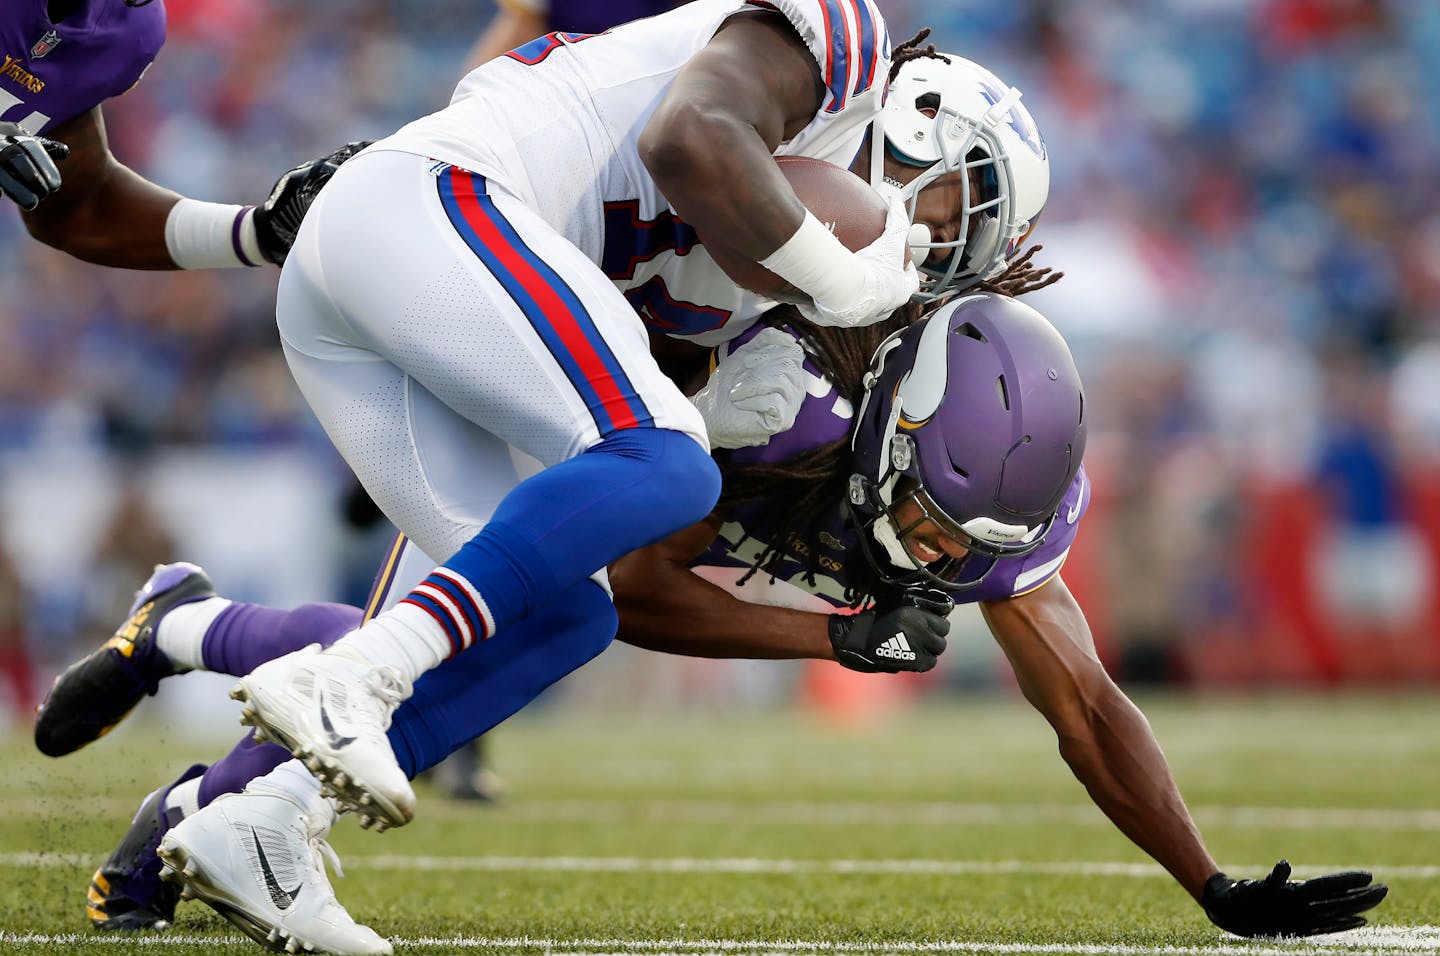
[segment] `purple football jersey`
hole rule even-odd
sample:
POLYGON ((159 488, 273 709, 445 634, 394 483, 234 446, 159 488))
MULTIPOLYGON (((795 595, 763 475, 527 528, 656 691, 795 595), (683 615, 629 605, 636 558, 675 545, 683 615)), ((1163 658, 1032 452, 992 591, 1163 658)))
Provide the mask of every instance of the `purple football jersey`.
MULTIPOLYGON (((1089 481, 1082 466, 1061 502, 1059 512, 1042 545, 1028 556, 999 560, 978 587, 953 593, 957 603, 999 600, 1028 592, 1052 578, 1062 566, 1090 500, 1089 481)), ((736 465, 779 462, 849 435, 855 410, 808 359, 805 365, 807 392, 793 427, 771 439, 767 444, 731 451, 729 461, 736 465)), ((859 549, 857 533, 847 520, 842 503, 838 502, 832 524, 819 532, 820 568, 812 585, 803 580, 807 565, 799 551, 808 544, 792 540, 782 548, 783 556, 773 575, 838 607, 845 607, 845 567, 859 549)), ((763 508, 746 507, 729 516, 712 546, 695 561, 694 565, 732 568, 749 567, 778 531, 766 525, 763 508)), ((749 332, 728 345, 732 348, 754 336, 749 332)))
POLYGON ((105 100, 129 90, 156 56, 165 39, 166 17, 163 0, 133 7, 120 0, 80 0, 75 9, 58 24, 50 21, 45 0, 4 0, 0 10, 0 120, 15 122, 34 133, 41 133, 91 110, 105 100))
POLYGON ((563 32, 588 33, 598 33, 622 23, 659 14, 681 5, 681 0, 550 0, 547 18, 551 30, 563 32))

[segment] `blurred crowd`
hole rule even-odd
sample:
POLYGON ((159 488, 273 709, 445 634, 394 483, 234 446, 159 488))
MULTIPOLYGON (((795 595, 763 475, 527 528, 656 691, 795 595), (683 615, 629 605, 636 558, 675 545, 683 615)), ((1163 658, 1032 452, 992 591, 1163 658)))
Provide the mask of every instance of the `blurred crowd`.
MULTIPOLYGON (((1070 338, 1086 375, 1094 425, 1089 456, 1098 502, 1082 550, 1066 569, 1122 677, 1226 679, 1204 648, 1249 647, 1254 660, 1229 679, 1265 678, 1261 630, 1323 628, 1294 636, 1314 664, 1297 676, 1330 679, 1351 675, 1344 647, 1386 640, 1408 656, 1434 617, 1436 532, 1424 479, 1440 470, 1440 89, 1440 4, 1395 0, 881 0, 895 43, 929 25, 938 45, 982 61, 1021 89, 1050 146, 1052 198, 1035 237, 1067 279, 1034 300, 1070 338), (1268 554, 1300 549, 1288 595, 1268 554), (1298 617, 1274 602, 1310 603, 1298 617)), ((0 211, 0 460, 61 448, 86 448, 132 464, 173 445, 290 448, 331 463, 339 515, 346 477, 289 381, 272 324, 274 269, 156 275, 108 271, 70 261, 25 238, 18 215, 0 211)), ((140 85, 105 108, 115 154, 160 183, 215 201, 258 202, 281 170, 354 138, 375 138, 444 103, 492 7, 472 0, 253 0, 169 0, 169 42, 140 85)))
POLYGON ((1168 0, 1158 3, 1082 1, 915 6, 953 46, 981 51, 1022 88, 1052 147, 1053 197, 1035 237, 1067 279, 1035 302, 1064 329, 1080 357, 1095 411, 1089 460, 1102 510, 1091 523, 1095 568, 1071 571, 1095 576, 1091 601, 1123 676, 1191 677, 1435 677, 1436 577, 1433 479, 1440 459, 1440 182, 1436 176, 1440 73, 1425 66, 1440 55, 1440 5, 1392 0, 1168 0))

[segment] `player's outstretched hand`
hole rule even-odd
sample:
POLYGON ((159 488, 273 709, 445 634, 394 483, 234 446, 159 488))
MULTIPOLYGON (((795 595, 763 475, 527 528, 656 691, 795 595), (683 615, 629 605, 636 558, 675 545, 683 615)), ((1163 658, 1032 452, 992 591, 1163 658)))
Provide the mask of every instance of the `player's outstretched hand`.
POLYGON ((55 161, 68 157, 69 149, 65 144, 31 134, 15 123, 0 121, 0 194, 7 196, 27 212, 36 209, 40 202, 57 191, 61 184, 61 177, 55 161))
POLYGON ((830 640, 838 661, 849 669, 870 673, 926 672, 933 668, 946 647, 950 624, 948 616, 954 607, 953 600, 941 590, 916 588, 901 592, 897 598, 887 598, 870 610, 854 615, 832 614, 829 619, 830 640))
POLYGON ((346 144, 328 155, 297 165, 280 176, 268 197, 254 212, 254 222, 261 251, 267 260, 278 265, 283 264, 294 242, 303 218, 320 191, 342 164, 369 145, 372 141, 354 141, 346 144))
POLYGON ((818 325, 832 327, 853 327, 871 324, 886 318, 919 291, 919 273, 910 259, 908 240, 911 224, 909 212, 898 190, 887 185, 877 188, 888 204, 886 224, 880 236, 863 248, 855 252, 856 259, 863 270, 864 292, 853 301, 841 302, 817 301, 797 306, 806 318, 818 325))
POLYGON ((1291 865, 1282 859, 1264 880, 1232 880, 1223 873, 1214 874, 1205 884, 1201 903, 1211 921, 1228 932, 1244 937, 1300 937, 1338 932, 1363 926, 1368 921, 1359 914, 1381 903, 1388 891, 1387 885, 1373 882, 1372 874, 1365 871, 1347 871, 1304 880, 1290 881, 1291 865))
POLYGON ((792 427, 806 394, 802 365, 804 357, 803 349, 793 337, 777 329, 767 328, 725 356, 717 365, 706 384, 691 400, 704 418, 712 448, 738 448, 768 444, 770 438, 792 427))

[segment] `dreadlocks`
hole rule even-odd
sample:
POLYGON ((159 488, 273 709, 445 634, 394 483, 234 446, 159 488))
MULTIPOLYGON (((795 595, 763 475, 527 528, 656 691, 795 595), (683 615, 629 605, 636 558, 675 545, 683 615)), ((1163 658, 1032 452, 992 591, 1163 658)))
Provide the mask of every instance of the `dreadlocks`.
POLYGON ((892 53, 892 65, 888 80, 892 82, 896 79, 903 64, 916 59, 927 58, 938 59, 947 64, 952 62, 950 58, 937 50, 933 44, 929 44, 922 48, 920 44, 931 34, 931 28, 923 28, 917 35, 895 47, 892 53))
POLYGON ((1003 295, 1013 298, 1047 287, 1059 281, 1064 276, 1064 272, 1054 272, 1050 267, 1037 267, 1031 263, 1033 256, 1044 246, 1034 245, 1027 248, 1023 255, 1012 261, 1005 271, 991 280, 983 280, 973 288, 978 291, 1003 295))
MULTIPOLYGON (((782 462, 732 466, 720 459, 724 479, 718 509, 725 513, 744 505, 759 506, 759 523, 775 532, 740 583, 758 571, 774 574, 781 560, 797 554, 805 564, 804 580, 813 586, 821 552, 820 532, 830 525, 846 499, 850 468, 849 440, 841 439, 798 454, 782 462)), ((865 327, 846 329, 816 326, 789 306, 771 310, 764 318, 765 324, 797 333, 809 359, 840 396, 858 409, 864 394, 864 377, 877 348, 887 337, 921 319, 921 307, 907 303, 883 321, 865 327)), ((1030 261, 1041 246, 1035 245, 1013 261, 1003 273, 968 290, 1016 297, 1050 285, 1064 276, 1030 261)), ((859 560, 848 564, 852 585, 849 598, 858 607, 872 599, 876 581, 867 564, 859 560)))

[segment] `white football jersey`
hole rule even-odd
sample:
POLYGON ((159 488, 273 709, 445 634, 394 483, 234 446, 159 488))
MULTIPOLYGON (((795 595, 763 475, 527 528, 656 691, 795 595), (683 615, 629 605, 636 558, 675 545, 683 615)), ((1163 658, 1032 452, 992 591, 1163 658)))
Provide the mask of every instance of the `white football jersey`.
POLYGON ((448 107, 407 125, 373 148, 402 150, 459 166, 502 183, 598 265, 618 286, 652 328, 710 345, 733 338, 772 303, 738 289, 710 259, 691 226, 679 219, 642 164, 636 142, 656 106, 684 64, 710 40, 725 19, 742 10, 760 8, 781 12, 795 27, 819 65, 826 92, 819 112, 798 135, 782 144, 775 154, 808 156, 848 167, 856 156, 869 125, 881 108, 891 63, 889 34, 874 0, 697 0, 669 12, 594 35, 551 33, 479 67, 460 82, 448 107))

